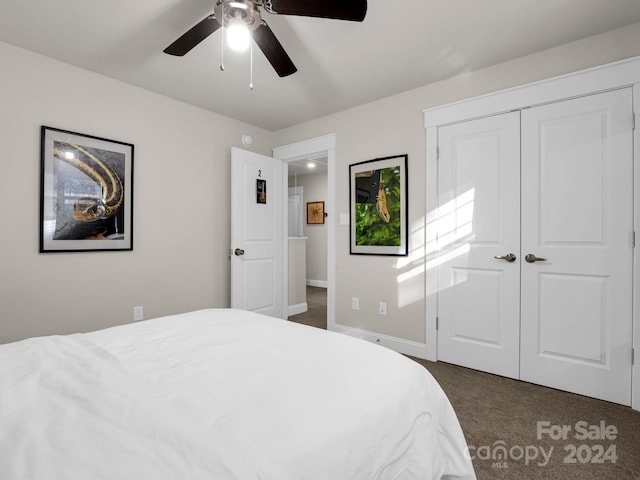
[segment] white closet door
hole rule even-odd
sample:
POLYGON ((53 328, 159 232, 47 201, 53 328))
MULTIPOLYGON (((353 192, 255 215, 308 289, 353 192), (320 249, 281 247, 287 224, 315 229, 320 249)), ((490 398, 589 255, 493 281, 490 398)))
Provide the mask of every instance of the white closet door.
POLYGON ((633 179, 631 90, 625 89, 522 110, 522 280, 521 379, 532 382, 628 405, 631 399, 632 260, 632 209, 633 179), (541 259, 532 263, 524 260, 528 253, 541 259))
POLYGON ((519 341, 520 211, 519 190, 520 168, 520 126, 519 113, 515 112, 438 128, 439 159, 438 164, 439 199, 438 216, 438 359, 464 366, 515 378, 519 377, 519 341), (515 261, 495 258, 510 254, 516 257, 515 261))

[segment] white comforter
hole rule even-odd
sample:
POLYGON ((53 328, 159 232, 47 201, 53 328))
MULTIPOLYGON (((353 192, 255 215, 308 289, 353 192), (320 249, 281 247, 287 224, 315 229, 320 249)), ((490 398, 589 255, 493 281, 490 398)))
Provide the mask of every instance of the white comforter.
POLYGON ((475 479, 459 423, 444 393, 423 367, 390 350, 353 338, 239 310, 211 309, 146 321, 85 334, 36 338, 0 346, 0 479, 111 480, 194 480, 198 479, 275 480, 475 479))

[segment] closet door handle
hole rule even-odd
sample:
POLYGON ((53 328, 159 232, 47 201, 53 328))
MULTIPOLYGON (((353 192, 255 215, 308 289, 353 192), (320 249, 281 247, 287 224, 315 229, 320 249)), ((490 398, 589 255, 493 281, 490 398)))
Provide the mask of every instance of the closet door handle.
POLYGON ((504 260, 510 263, 514 262, 516 259, 517 258, 515 254, 511 253, 509 253, 509 254, 501 256, 494 256, 495 259, 504 260))
POLYGON ((245 254, 245 251, 243 249, 237 248, 234 250, 234 254, 237 256, 241 256, 245 254))
POLYGON ((547 259, 545 258, 537 257, 536 255, 532 254, 527 254, 525 257, 525 261, 529 263, 533 263, 537 261, 547 261, 547 259))

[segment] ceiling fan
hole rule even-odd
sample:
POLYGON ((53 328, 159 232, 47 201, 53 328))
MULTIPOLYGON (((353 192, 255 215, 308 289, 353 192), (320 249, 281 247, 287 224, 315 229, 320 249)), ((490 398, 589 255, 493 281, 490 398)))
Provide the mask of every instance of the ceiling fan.
POLYGON ((195 25, 165 49, 164 53, 176 56, 183 56, 221 27, 227 28, 227 34, 232 33, 228 30, 238 26, 247 31, 253 32, 251 36, 279 76, 284 77, 295 73, 297 69, 275 35, 261 16, 260 7, 272 14, 305 16, 361 22, 365 17, 367 9, 367 0, 216 0, 214 12, 195 25))

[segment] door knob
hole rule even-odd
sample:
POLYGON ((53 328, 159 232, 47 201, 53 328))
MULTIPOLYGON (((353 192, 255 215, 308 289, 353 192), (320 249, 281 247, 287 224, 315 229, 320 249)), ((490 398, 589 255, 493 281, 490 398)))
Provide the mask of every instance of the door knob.
POLYGON ((532 254, 527 254, 525 257, 525 261, 529 263, 533 263, 537 261, 547 261, 547 259, 545 258, 537 257, 536 255, 532 254))
POLYGON ((241 256, 245 254, 245 251, 243 249, 237 248, 234 250, 234 254, 237 256, 241 256))
POLYGON ((514 262, 516 259, 516 255, 512 253, 509 253, 509 254, 501 256, 494 256, 494 258, 502 260, 505 260, 510 263, 514 262))

